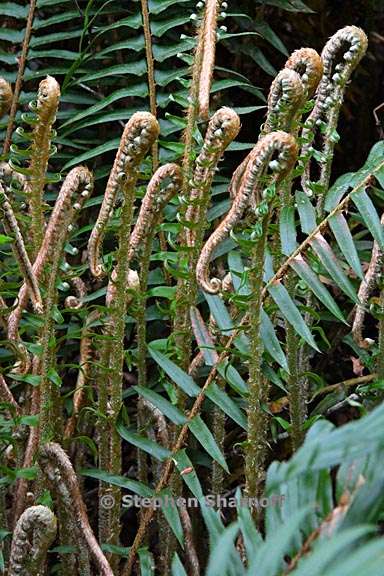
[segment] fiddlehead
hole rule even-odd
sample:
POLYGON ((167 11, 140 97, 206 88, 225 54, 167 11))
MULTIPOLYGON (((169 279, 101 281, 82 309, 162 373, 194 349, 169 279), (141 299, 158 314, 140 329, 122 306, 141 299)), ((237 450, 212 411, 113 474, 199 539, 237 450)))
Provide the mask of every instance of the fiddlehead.
POLYGON ((153 235, 153 229, 163 210, 168 203, 181 187, 182 179, 181 169, 178 165, 171 163, 159 168, 155 173, 148 184, 146 193, 142 202, 137 220, 130 237, 129 246, 128 260, 131 261, 137 253, 144 240, 153 235))
POLYGON ((72 295, 68 296, 65 300, 65 307, 73 309, 80 309, 83 304, 83 300, 87 293, 86 285, 82 279, 78 276, 74 276, 69 279, 69 283, 70 282, 74 288, 77 294, 76 296, 72 295))
POLYGON ((267 118, 261 134, 262 136, 276 130, 290 131, 292 123, 300 108, 304 103, 304 89, 302 81, 298 73, 288 68, 281 70, 272 83, 269 93, 268 102, 267 118))
POLYGON ((46 557, 48 549, 56 537, 57 527, 57 522, 55 516, 50 509, 45 506, 38 505, 28 508, 20 517, 16 525, 13 536, 11 548, 10 562, 8 576, 39 576, 45 573, 45 567, 46 557))
MULTIPOLYGON (((107 411, 100 412, 104 415, 100 422, 100 427, 107 426, 103 431, 105 441, 100 449, 100 461, 107 462, 106 469, 115 474, 121 474, 121 439, 116 429, 116 424, 122 402, 122 376, 124 357, 125 318, 127 305, 126 281, 129 273, 129 243, 135 193, 135 186, 138 175, 138 169, 141 161, 159 134, 159 125, 154 116, 146 112, 140 112, 133 115, 127 124, 122 139, 123 143, 120 147, 111 175, 115 172, 117 166, 123 166, 125 172, 120 174, 118 183, 122 190, 124 200, 121 212, 119 231, 119 245, 117 255, 116 274, 112 283, 113 295, 110 306, 110 317, 107 323, 112 326, 113 332, 108 353, 105 354, 105 366, 110 367, 103 393, 109 398, 107 411), (123 162, 122 153, 125 157, 123 162)), ((101 531, 103 535, 102 541, 117 544, 120 528, 120 489, 113 486, 114 506, 109 510, 101 531)), ((89 255, 94 271, 97 271, 97 263, 98 249, 103 232, 103 227, 97 230, 97 223, 94 230, 98 231, 88 245, 91 249, 89 255)))
POLYGON ((304 89, 307 98, 311 98, 315 92, 323 74, 323 64, 320 56, 313 48, 301 48, 293 52, 288 59, 285 65, 285 68, 293 70, 298 73, 301 79, 304 89))
POLYGON ((201 288, 210 293, 214 294, 219 292, 221 287, 221 280, 214 278, 209 280, 209 263, 215 249, 228 235, 233 228, 241 219, 252 198, 254 199, 257 205, 256 210, 256 216, 262 218, 269 212, 269 204, 273 196, 273 187, 267 188, 262 178, 268 169, 275 175, 270 176, 269 183, 277 183, 290 171, 296 159, 297 153, 297 146, 294 138, 285 132, 279 131, 267 135, 258 142, 250 154, 238 192, 227 215, 206 242, 201 252, 196 268, 196 277, 201 288))
POLYGON ((68 228, 73 219, 74 213, 81 209, 81 201, 85 198, 80 191, 90 185, 92 181, 92 174, 86 169, 82 167, 75 169, 66 177, 66 186, 72 191, 65 196, 78 192, 78 198, 74 205, 69 207, 58 230, 46 285, 45 306, 46 310, 41 337, 42 354, 41 359, 41 403, 40 418, 41 442, 52 439, 54 434, 58 437, 60 436, 60 399, 57 387, 53 385, 49 375, 52 365, 52 358, 51 343, 55 333, 54 320, 52 312, 57 300, 57 279, 59 272, 60 264, 68 232, 68 228))
POLYGON ((109 177, 100 211, 96 222, 91 234, 88 244, 89 263, 91 272, 95 277, 101 277, 106 275, 102 265, 99 261, 99 256, 107 224, 112 214, 117 194, 127 183, 136 177, 136 172, 139 165, 144 156, 159 134, 159 127, 157 121, 150 113, 142 112, 136 112, 126 125, 122 136, 117 154, 109 177), (122 183, 125 179, 126 183, 122 183))
MULTIPOLYGON (((334 146, 338 139, 336 131, 340 108, 342 104, 347 83, 353 71, 357 66, 367 50, 367 37, 361 29, 355 26, 346 26, 334 34, 326 44, 321 55, 323 63, 323 75, 317 89, 315 106, 306 121, 302 132, 303 144, 301 156, 307 156, 311 153, 312 144, 317 131, 321 131, 322 151, 322 158, 320 162, 320 170, 319 183, 323 189, 321 199, 328 186, 334 146)), ((303 189, 311 196, 312 192, 310 188, 311 172, 311 163, 308 161, 302 180, 303 189)))
POLYGON ((47 480, 51 490, 54 495, 57 502, 59 520, 60 522, 60 515, 64 512, 70 524, 72 543, 79 548, 79 556, 82 556, 86 565, 89 551, 101 575, 106 576, 113 576, 112 570, 99 546, 89 523, 87 512, 83 501, 77 479, 71 463, 66 453, 58 444, 52 443, 47 443, 40 451, 38 458, 38 462, 41 469, 47 480))
MULTIPOLYGON (((227 107, 223 107, 216 112, 210 119, 205 137, 203 146, 195 162, 195 167, 191 183, 191 192, 188 201, 188 206, 186 214, 186 219, 188 226, 186 233, 186 237, 188 246, 192 247, 196 244, 196 240, 202 241, 202 237, 205 228, 204 223, 209 200, 209 194, 215 170, 220 159, 226 148, 237 135, 240 129, 240 120, 238 115, 234 111, 227 107)), ((200 247, 196 246, 196 253, 200 247)))
POLYGON ((11 106, 13 94, 11 86, 6 80, 0 77, 0 118, 8 112, 11 106))
MULTIPOLYGON (((268 97, 267 117, 260 134, 259 139, 273 131, 280 130, 291 133, 296 133, 299 118, 305 99, 305 88, 301 78, 298 72, 286 68, 281 70, 271 85, 268 97)), ((249 160, 250 155, 249 153, 235 171, 231 179, 229 187, 229 193, 232 200, 236 195, 239 189, 240 183, 249 160)), ((255 200, 251 197, 251 206, 253 210, 256 208, 255 200)))
POLYGON ((1 184, 0 185, 0 208, 2 212, 3 223, 6 234, 13 238, 12 247, 15 257, 19 265, 22 274, 29 289, 33 305, 36 312, 41 314, 43 311, 43 306, 37 279, 28 256, 20 230, 10 202, 1 184))
MULTIPOLYGON (((60 86, 52 76, 47 76, 47 78, 40 82, 36 102, 31 102, 30 107, 37 117, 33 120, 34 128, 32 133, 28 134, 22 130, 18 130, 21 135, 31 141, 29 150, 30 156, 29 164, 26 172, 27 176, 25 189, 31 218, 31 232, 33 243, 33 255, 37 255, 43 239, 45 225, 43 203, 43 196, 49 157, 54 151, 51 146, 51 141, 53 133, 52 127, 55 121, 60 95, 60 86)), ((15 162, 18 151, 17 146, 13 145, 10 150, 14 155, 11 162, 12 167, 17 171, 19 167, 15 162)))
MULTIPOLYGON (((85 167, 80 166, 71 170, 66 177, 62 185, 53 210, 46 229, 43 241, 36 259, 33 266, 33 271, 38 280, 40 279, 43 272, 44 267, 51 264, 53 258, 57 247, 57 243, 62 230, 64 230, 67 237, 80 210, 84 201, 91 195, 93 187, 93 178, 91 172, 85 167)), ((17 306, 9 316, 8 325, 8 338, 12 340, 17 339, 18 327, 23 311, 27 304, 28 298, 28 288, 25 283, 19 290, 17 301, 17 306)))

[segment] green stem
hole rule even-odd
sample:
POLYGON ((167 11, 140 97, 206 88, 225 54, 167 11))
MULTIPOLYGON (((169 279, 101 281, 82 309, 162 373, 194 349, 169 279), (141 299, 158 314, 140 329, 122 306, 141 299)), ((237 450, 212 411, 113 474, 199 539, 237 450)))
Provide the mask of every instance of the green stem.
POLYGON ((266 403, 268 398, 268 383, 262 374, 262 361, 263 347, 260 334, 260 317, 262 302, 262 291, 264 258, 267 235, 268 217, 263 222, 263 235, 254 245, 251 257, 251 266, 249 272, 249 283, 251 291, 251 296, 249 304, 249 316, 250 326, 249 330, 250 346, 249 371, 248 426, 247 442, 245 460, 246 493, 249 498, 257 498, 261 496, 265 472, 264 471, 267 447, 268 422, 266 413, 263 407, 266 403))
POLYGON ((377 371, 378 379, 384 379, 384 289, 382 288, 380 292, 379 303, 379 311, 380 315, 378 329, 379 332, 378 341, 377 371))

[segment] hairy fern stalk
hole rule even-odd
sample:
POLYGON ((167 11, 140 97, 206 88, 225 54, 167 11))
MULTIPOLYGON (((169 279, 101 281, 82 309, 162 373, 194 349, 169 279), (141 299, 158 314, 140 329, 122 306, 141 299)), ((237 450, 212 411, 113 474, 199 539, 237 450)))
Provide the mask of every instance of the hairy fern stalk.
MULTIPOLYGON (((0 571, 12 576, 92 576, 232 574, 238 576, 381 574, 384 548, 378 533, 384 509, 380 460, 382 456, 384 349, 383 232, 384 142, 374 144, 365 164, 333 182, 332 170, 342 105, 368 46, 365 32, 353 25, 345 26, 328 40, 321 54, 310 48, 295 49, 272 81, 261 131, 235 170, 230 149, 238 149, 242 108, 226 106, 220 89, 224 68, 215 65, 217 43, 236 37, 223 24, 229 6, 222 0, 199 1, 192 15, 166 1, 139 2, 120 18, 117 2, 88 2, 86 7, 43 1, 28 5, 5 3, 0 15, 25 23, 25 31, 3 29, 20 43, 19 68, 8 59, 10 70, 0 81, 0 114, 6 142, 0 164, 1 268, 0 324, 3 335, 0 395, 0 571), (353 355, 354 377, 330 383, 325 358, 335 361, 332 349, 353 355), (68 31, 68 46, 52 50, 44 29, 50 25, 68 31), (147 81, 124 85, 128 66, 147 81), (24 110, 31 84, 36 90, 34 70, 40 75, 36 96, 24 110), (42 63, 60 54, 64 64, 41 69, 42 63), (177 74, 171 76, 163 61, 177 58, 177 74), (353 421, 337 427, 330 422, 339 415, 353 421), (110 123, 119 127, 118 138, 109 139, 110 123), (140 56, 125 59, 126 46, 140 56)), ((264 7, 244 34, 263 35, 281 49, 281 41, 263 19, 264 7)), ((249 98, 258 90, 242 80, 249 98)), ((256 59, 270 69, 257 50, 256 59)))

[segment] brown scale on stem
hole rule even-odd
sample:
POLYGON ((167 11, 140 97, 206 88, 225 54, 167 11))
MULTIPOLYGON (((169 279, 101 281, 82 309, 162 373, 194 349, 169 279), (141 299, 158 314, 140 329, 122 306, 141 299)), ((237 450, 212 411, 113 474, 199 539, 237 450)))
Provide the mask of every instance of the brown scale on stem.
POLYGON ((13 94, 11 86, 4 78, 0 77, 0 118, 8 112, 11 106, 13 94))
POLYGON ((57 530, 57 523, 56 518, 52 511, 45 506, 38 505, 28 508, 21 516, 18 521, 13 535, 8 576, 39 576, 45 573, 45 567, 47 551, 55 539, 57 530))
MULTIPOLYGON (((78 213, 81 208, 84 201, 91 195, 93 187, 93 178, 91 172, 85 167, 80 166, 75 168, 70 171, 65 179, 60 191, 46 229, 43 241, 36 259, 33 266, 33 271, 38 280, 40 279, 45 266, 50 264, 54 255, 57 242, 63 227, 69 232, 78 213)), ((17 305, 14 311, 10 314, 8 324, 8 338, 12 340, 17 340, 18 328, 22 313, 26 306, 28 301, 29 293, 28 287, 25 283, 20 289, 16 300, 17 305)))
POLYGON ((40 451, 38 458, 39 465, 46 478, 51 489, 56 499, 57 503, 59 517, 61 512, 65 510, 68 518, 70 518, 73 542, 77 547, 79 551, 79 556, 84 554, 85 551, 89 551, 96 566, 99 572, 103 576, 113 576, 112 570, 103 553, 100 548, 89 523, 87 512, 81 494, 77 478, 70 461, 64 450, 57 443, 47 443, 40 451))
POLYGON ((0 402, 4 402, 10 404, 13 408, 17 414, 21 413, 20 412, 20 408, 11 391, 9 388, 7 383, 5 379, 1 373, 0 375, 0 402))
POLYGON ((0 206, 2 213, 3 224, 6 234, 13 238, 12 249, 26 283, 30 292, 31 298, 35 311, 40 314, 43 312, 43 305, 37 279, 28 256, 20 230, 10 202, 1 184, 0 185, 0 206))
POLYGON ((199 80, 199 92, 198 96, 199 110, 199 115, 201 119, 207 120, 209 115, 209 103, 211 86, 215 60, 217 19, 219 4, 217 0, 207 0, 204 17, 203 32, 203 40, 204 48, 202 56, 200 79, 199 80))
POLYGON ((92 335, 89 329, 89 325, 99 318, 100 312, 97 310, 92 312, 87 316, 81 335, 79 369, 73 400, 73 409, 72 414, 67 423, 65 428, 64 437, 67 439, 72 437, 75 431, 80 412, 85 402, 85 389, 88 384, 90 374, 91 362, 93 356, 92 343, 92 335))
POLYGON ((30 161, 28 166, 30 174, 27 178, 25 189, 31 217, 31 232, 33 243, 33 252, 36 257, 43 240, 45 222, 44 217, 43 200, 43 196, 46 179, 46 173, 51 149, 52 127, 55 121, 60 95, 60 87, 56 80, 51 76, 47 76, 39 85, 36 103, 31 106, 37 117, 37 123, 32 133, 31 156, 30 161))
POLYGON ((196 277, 201 288, 210 293, 215 294, 221 290, 221 280, 214 278, 209 280, 209 263, 215 249, 229 234, 234 227, 242 218, 245 211, 253 198, 257 205, 261 200, 261 194, 264 187, 263 182, 263 176, 269 168, 273 172, 277 172, 276 176, 271 177, 271 183, 280 181, 291 169, 296 159, 297 153, 297 147, 294 137, 282 131, 277 131, 267 135, 258 142, 250 154, 248 162, 237 194, 228 213, 217 228, 211 235, 203 247, 196 268, 196 277), (277 155, 277 159, 273 160, 273 155, 277 155))
POLYGON ((190 569, 189 576, 200 576, 200 565, 197 553, 193 536, 193 528, 190 516, 187 508, 183 502, 178 508, 180 518, 183 529, 185 541, 185 552, 186 556, 190 569))
POLYGON ((91 234, 88 244, 88 254, 91 273, 97 278, 105 276, 105 271, 100 261, 100 252, 107 225, 113 211, 118 191, 122 189, 123 185, 122 179, 126 176, 129 180, 132 174, 136 175, 136 171, 148 148, 156 139, 159 133, 159 126, 154 116, 146 112, 136 112, 126 125, 123 133, 113 166, 107 184, 101 208, 96 222, 91 234))
MULTIPOLYGON (((240 129, 240 120, 238 115, 231 109, 227 107, 223 107, 216 112, 212 117, 209 122, 203 146, 195 162, 195 167, 191 184, 191 190, 189 199, 189 203, 186 214, 186 221, 196 226, 204 220, 209 199, 206 195, 209 193, 215 170, 220 159, 226 148, 236 137, 240 129)), ((186 237, 188 246, 193 247, 196 242, 196 230, 187 228, 186 237)))
POLYGON ((128 259, 130 261, 134 258, 145 238, 152 234, 153 228, 156 224, 164 208, 181 187, 182 181, 182 176, 181 169, 177 164, 169 163, 159 168, 155 173, 148 184, 146 193, 142 202, 137 220, 130 237, 128 259), (165 180, 169 180, 168 184, 164 186, 165 180))
MULTIPOLYGON (((375 288, 378 280, 382 274, 384 263, 384 253, 380 248, 377 242, 374 240, 371 259, 367 272, 359 288, 358 295, 359 305, 357 305, 354 319, 352 327, 352 334, 353 338, 358 345, 363 348, 369 348, 373 341, 365 337, 364 339, 362 334, 367 305, 371 294, 375 288)), ((384 224, 384 214, 381 219, 381 223, 384 224)))

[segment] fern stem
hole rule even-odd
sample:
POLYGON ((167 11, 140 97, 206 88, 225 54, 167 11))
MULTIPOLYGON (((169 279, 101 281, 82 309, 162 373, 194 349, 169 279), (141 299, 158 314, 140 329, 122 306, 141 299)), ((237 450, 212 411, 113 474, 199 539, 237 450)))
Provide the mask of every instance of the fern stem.
POLYGON ((58 83, 53 77, 47 76, 47 78, 40 83, 36 103, 32 109, 36 112, 37 120, 33 133, 31 148, 31 154, 28 169, 30 173, 26 180, 25 186, 25 190, 29 206, 29 210, 31 218, 32 253, 35 259, 43 242, 45 223, 43 205, 43 196, 49 157, 51 152, 51 147, 52 127, 55 121, 60 95, 60 88, 58 83))
MULTIPOLYGON (((154 63, 152 45, 152 38, 150 24, 150 20, 147 0, 141 0, 141 11, 142 15, 145 44, 147 68, 147 72, 149 93, 150 111, 155 118, 157 118, 156 81, 155 83, 154 63)), ((159 154, 158 143, 156 139, 152 146, 152 169, 154 173, 157 169, 159 164, 159 154)))
POLYGON ((384 380, 384 290, 382 285, 383 281, 382 276, 380 279, 381 286, 379 300, 379 312, 378 335, 378 354, 377 358, 376 367, 377 375, 379 380, 384 380))
POLYGON ((250 344, 249 377, 248 385, 249 393, 247 413, 248 417, 248 428, 245 461, 246 492, 249 498, 260 498, 264 476, 264 470, 267 447, 267 434, 268 430, 267 415, 263 407, 268 399, 268 384, 262 372, 262 360, 263 348, 260 334, 261 292, 263 277, 264 258, 267 234, 267 218, 263 226, 263 235, 256 243, 252 250, 249 274, 249 283, 251 294, 249 313, 250 326, 249 331, 250 344))
MULTIPOLYGON (((112 474, 121 475, 121 439, 116 429, 117 420, 122 406, 122 386, 124 355, 125 321, 127 305, 127 279, 129 279, 129 265, 130 233, 135 195, 135 188, 139 165, 150 147, 159 134, 158 122, 150 113, 139 112, 134 114, 125 127, 110 179, 113 183, 114 195, 117 191, 117 186, 121 187, 124 199, 120 217, 119 236, 119 241, 116 266, 110 284, 107 304, 110 308, 110 318, 108 322, 112 332, 110 347, 110 357, 107 364, 109 372, 106 387, 107 385, 107 398, 104 398, 104 410, 101 414, 102 424, 101 435, 105 436, 102 442, 102 449, 108 452, 100 454, 100 464, 105 461, 107 470, 112 474)), ((104 535, 104 542, 117 545, 120 531, 120 507, 121 491, 118 487, 114 487, 110 490, 114 498, 114 504, 108 512, 108 522, 104 535)), ((111 190, 107 184, 106 195, 110 194, 111 190)), ((117 563, 117 559, 113 559, 113 566, 117 563)), ((100 499, 100 509, 104 503, 100 499)), ((97 268, 96 259, 93 266, 97 268)))
POLYGON ((18 70, 9 117, 6 135, 3 148, 3 153, 4 155, 8 153, 10 148, 18 103, 23 81, 24 74, 31 36, 34 17, 37 1, 35 0, 30 0, 29 9, 21 52, 18 63, 18 70))

